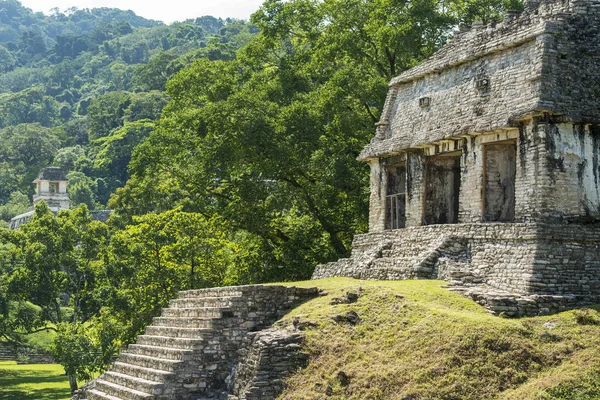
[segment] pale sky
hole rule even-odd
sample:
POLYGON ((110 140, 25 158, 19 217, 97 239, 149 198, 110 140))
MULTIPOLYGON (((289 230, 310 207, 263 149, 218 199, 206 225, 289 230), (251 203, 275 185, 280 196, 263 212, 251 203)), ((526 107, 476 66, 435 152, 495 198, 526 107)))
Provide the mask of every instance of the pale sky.
POLYGON ((73 6, 80 9, 106 7, 132 10, 138 15, 150 19, 158 20, 168 23, 208 15, 224 18, 229 17, 241 19, 248 19, 251 14, 259 8, 264 0, 145 0, 20 0, 23 5, 34 10, 48 13, 50 9, 57 7, 63 11, 73 6))

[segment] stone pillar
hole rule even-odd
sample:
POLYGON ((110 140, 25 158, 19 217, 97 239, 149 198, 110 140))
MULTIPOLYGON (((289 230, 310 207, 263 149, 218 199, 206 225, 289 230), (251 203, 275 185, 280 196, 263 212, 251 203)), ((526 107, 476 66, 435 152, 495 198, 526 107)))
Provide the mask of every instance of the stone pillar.
POLYGON ((369 222, 369 232, 382 232, 385 228, 385 198, 386 178, 385 169, 382 159, 372 159, 369 161, 370 165, 370 199, 369 222))
POLYGON ((515 222, 528 222, 541 221, 548 217, 549 206, 548 201, 550 191, 553 187, 548 171, 548 165, 546 145, 546 124, 535 119, 523 124, 520 128, 519 139, 517 145, 517 157, 515 191, 515 222))
POLYGON ((464 140, 461 159, 461 181, 459 197, 459 223, 481 222, 482 218, 483 201, 482 197, 483 191, 483 155, 481 141, 480 137, 472 137, 464 140))
POLYGON ((406 227, 423 225, 423 208, 425 188, 425 157, 422 150, 414 150, 407 153, 406 170, 407 170, 406 191, 406 227))

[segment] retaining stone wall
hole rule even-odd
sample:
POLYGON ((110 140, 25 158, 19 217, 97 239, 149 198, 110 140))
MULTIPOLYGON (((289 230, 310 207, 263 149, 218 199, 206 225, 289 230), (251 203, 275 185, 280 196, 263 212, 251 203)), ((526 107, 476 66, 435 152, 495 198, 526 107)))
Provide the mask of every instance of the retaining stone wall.
POLYGON ((233 400, 275 400, 284 388, 284 379, 294 371, 306 365, 309 356, 301 351, 301 344, 304 339, 303 333, 295 330, 282 330, 274 328, 248 334, 240 352, 240 362, 236 370, 233 394, 228 399, 233 400))
MULTIPOLYGON (((418 279, 444 279, 458 286, 471 285, 483 285, 490 290, 518 296, 555 296, 564 298, 565 307, 585 303, 585 298, 591 301, 600 294, 600 225, 568 225, 529 223, 480 223, 474 224, 432 225, 358 235, 354 239, 352 257, 316 267, 313 279, 338 276, 375 280, 418 279)), ((544 305, 536 308, 542 313, 547 307, 557 311, 562 306, 548 307, 544 305)), ((550 303, 559 301, 554 298, 550 303)))

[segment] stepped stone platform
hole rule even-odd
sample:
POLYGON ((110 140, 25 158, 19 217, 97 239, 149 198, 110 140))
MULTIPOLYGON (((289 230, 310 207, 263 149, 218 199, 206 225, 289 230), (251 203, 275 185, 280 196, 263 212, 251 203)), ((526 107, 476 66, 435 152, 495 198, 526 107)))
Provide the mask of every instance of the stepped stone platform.
MULTIPOLYGON (((297 304, 319 295, 316 288, 253 285, 244 286, 183 291, 176 300, 171 300, 168 308, 163 309, 161 316, 154 318, 153 324, 147 327, 144 334, 137 337, 137 341, 122 352, 109 370, 75 396, 79 399, 100 400, 157 400, 210 399, 227 398, 236 385, 236 369, 244 369, 243 383, 237 382, 238 396, 230 398, 247 398, 240 387, 247 387, 253 391, 258 391, 247 371, 253 369, 243 363, 240 355, 257 353, 248 349, 259 331, 268 327, 297 304), (251 332, 251 338, 246 337, 251 332)), ((266 399, 275 398, 268 389, 265 395, 256 398, 266 399)), ((270 338, 273 343, 282 342, 270 338)), ((279 370, 280 374, 284 372, 284 368, 279 370)), ((264 351, 261 346, 258 352, 264 351)))
POLYGON ((0 342, 0 361, 15 361, 19 364, 52 364, 56 362, 49 354, 37 349, 13 344, 5 342, 0 342))
POLYGON ((453 290, 472 298, 496 314, 516 316, 549 314, 587 305, 600 303, 600 224, 496 223, 470 223, 461 224, 429 225, 357 235, 354 240, 351 257, 316 267, 312 279, 342 276, 368 280, 429 279, 447 280, 453 290))

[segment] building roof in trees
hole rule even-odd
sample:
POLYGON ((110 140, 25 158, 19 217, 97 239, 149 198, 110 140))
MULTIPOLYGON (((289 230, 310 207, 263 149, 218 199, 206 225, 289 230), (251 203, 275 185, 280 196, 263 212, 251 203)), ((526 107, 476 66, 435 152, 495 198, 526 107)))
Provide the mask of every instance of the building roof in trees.
POLYGON ((43 180, 56 181, 68 181, 66 174, 64 170, 58 167, 48 167, 41 170, 35 182, 43 180))

